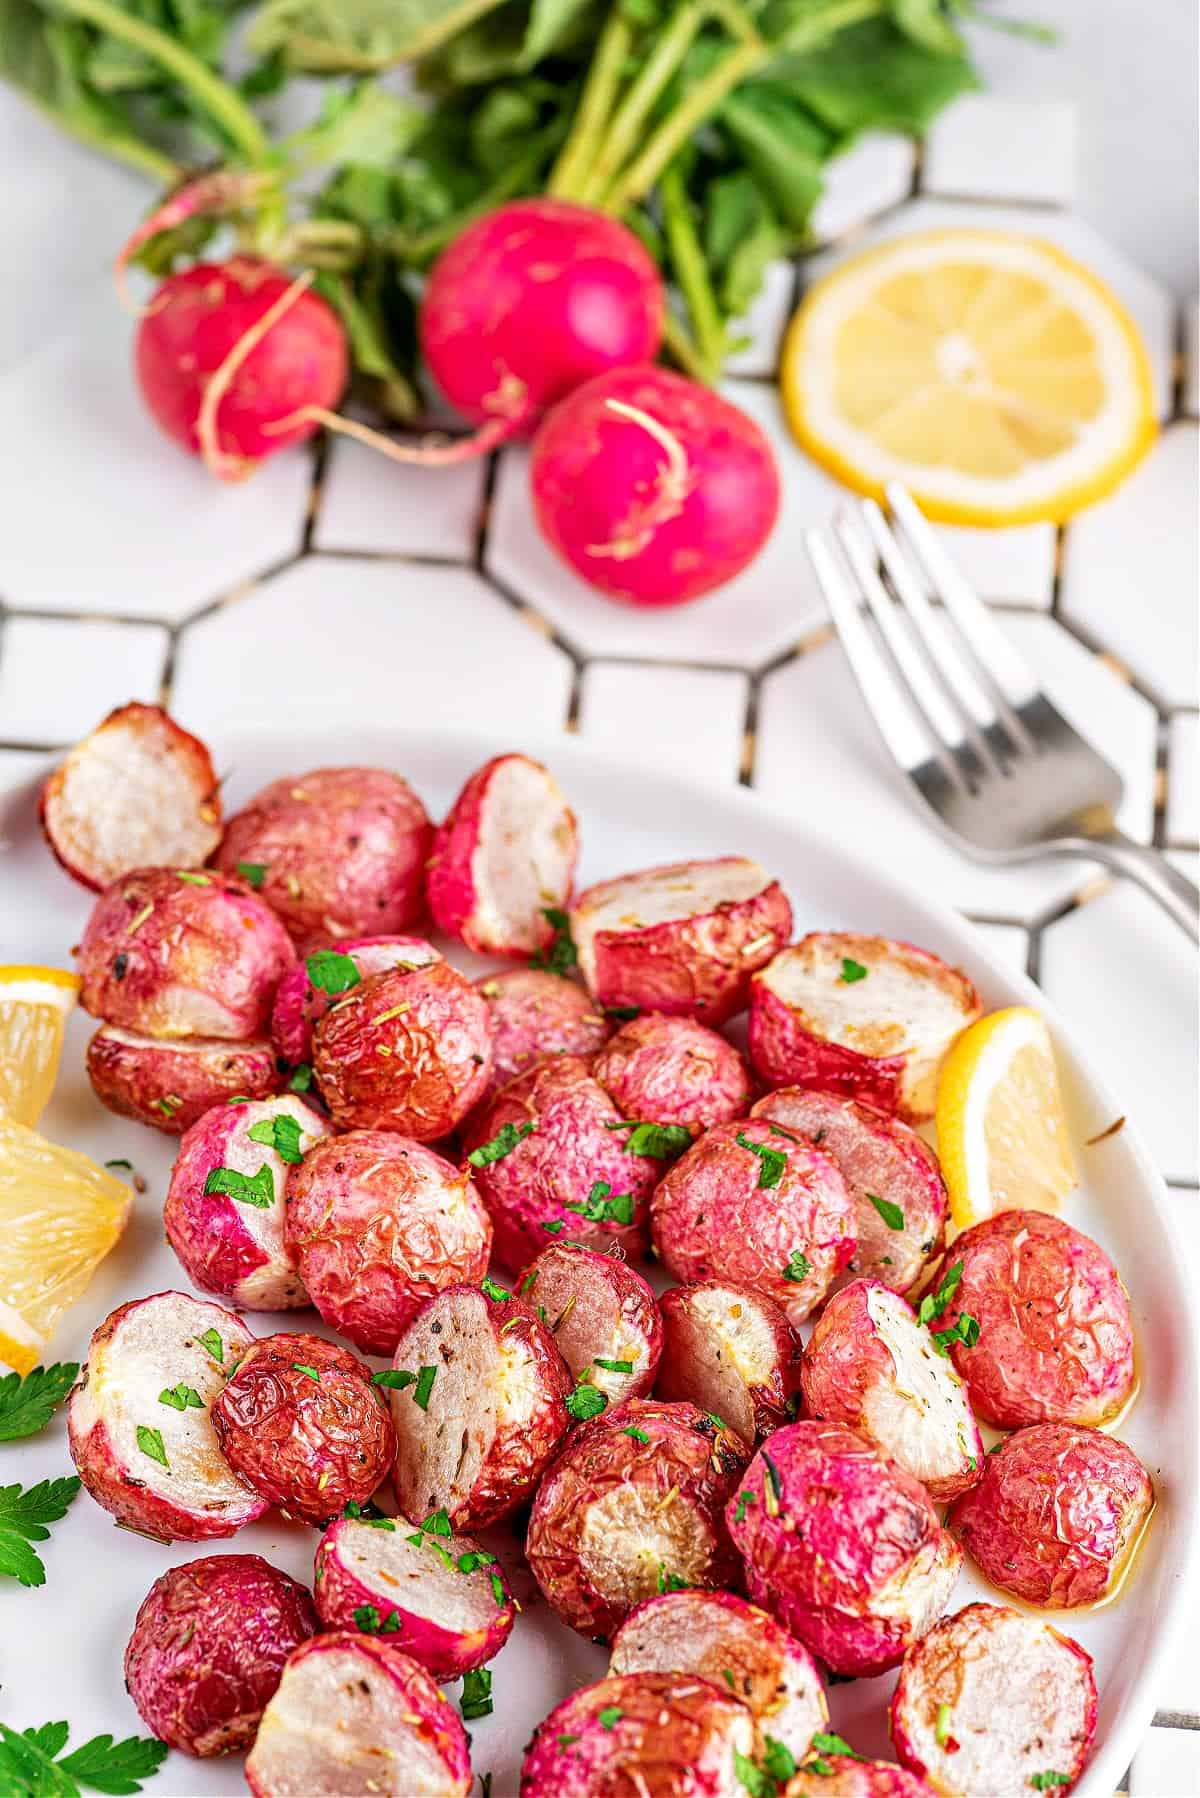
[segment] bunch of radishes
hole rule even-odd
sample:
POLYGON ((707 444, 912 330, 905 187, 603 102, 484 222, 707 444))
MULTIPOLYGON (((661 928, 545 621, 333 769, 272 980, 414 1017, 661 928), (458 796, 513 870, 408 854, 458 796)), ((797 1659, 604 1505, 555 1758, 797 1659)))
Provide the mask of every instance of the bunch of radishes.
MULTIPOLYGON (((667 301, 659 269, 635 235, 611 217, 558 199, 533 197, 502 206, 467 228, 433 266, 419 312, 419 340, 425 363, 445 396, 477 429, 474 436, 448 445, 401 445, 353 426, 398 459, 437 467, 532 435, 531 484, 538 522, 548 542, 582 578, 621 601, 640 606, 678 605, 721 585, 743 570, 767 541, 779 509, 779 480, 769 444, 753 421, 709 388, 654 364, 662 340, 667 301)), ((343 426, 335 411, 346 385, 350 361, 344 327, 334 311, 308 283, 255 256, 237 255, 224 263, 199 263, 163 279, 138 323, 135 362, 140 389, 158 424, 223 478, 241 478, 266 456, 312 435, 321 425, 343 426)))

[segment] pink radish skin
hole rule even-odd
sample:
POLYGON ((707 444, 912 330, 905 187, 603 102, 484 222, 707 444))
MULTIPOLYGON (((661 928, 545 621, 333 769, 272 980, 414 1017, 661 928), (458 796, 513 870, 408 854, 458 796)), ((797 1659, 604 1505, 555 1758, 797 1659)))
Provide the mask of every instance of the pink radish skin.
POLYGON ((335 408, 347 383, 348 358, 344 332, 334 312, 318 295, 300 288, 284 303, 294 283, 286 273, 261 260, 240 255, 223 264, 201 263, 167 277, 157 288, 138 325, 134 354, 136 376, 148 409, 162 430, 194 455, 204 453, 213 472, 226 479, 242 479, 264 458, 313 435, 319 423, 305 408, 335 408), (201 415, 206 388, 251 332, 262 329, 269 313, 274 320, 230 369, 228 385, 216 403, 211 442, 205 444, 201 415))
POLYGON ((728 401, 699 384, 659 367, 618 368, 580 386, 556 407, 539 430, 533 449, 531 483, 537 519, 548 542, 582 579, 633 606, 656 607, 683 604, 732 580, 755 558, 771 534, 780 506, 780 482, 770 445, 757 425, 728 401))
POLYGON ((608 370, 653 359, 660 345, 666 297, 658 270, 642 243, 618 221, 584 207, 551 198, 530 198, 504 205, 468 227, 434 263, 420 308, 419 335, 423 356, 438 386, 459 412, 483 429, 465 450, 477 454, 508 438, 530 435, 547 409, 582 383, 608 370))

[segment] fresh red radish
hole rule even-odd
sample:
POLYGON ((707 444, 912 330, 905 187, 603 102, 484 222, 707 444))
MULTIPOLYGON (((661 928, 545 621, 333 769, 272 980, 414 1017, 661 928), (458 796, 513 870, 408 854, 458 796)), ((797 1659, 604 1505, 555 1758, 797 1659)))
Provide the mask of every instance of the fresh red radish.
POLYGON ((550 544, 584 580, 628 604, 651 607, 683 604, 733 579, 758 555, 774 527, 780 504, 780 481, 770 445, 755 422, 719 394, 666 369, 648 365, 613 369, 576 388, 546 417, 533 446, 531 485, 539 525, 550 544))
POLYGON ((656 356, 665 314, 665 294, 658 268, 638 238, 615 218, 556 198, 520 199, 494 210, 465 229, 433 265, 420 308, 419 335, 423 356, 439 388, 461 413, 482 429, 469 444, 456 446, 460 453, 479 453, 509 438, 530 435, 548 408, 593 376, 656 356))
POLYGON ((139 323, 135 344, 135 371, 148 408, 164 432, 193 453, 202 454, 211 471, 224 479, 243 479, 266 456, 311 436, 321 422, 320 413, 336 406, 346 385, 349 363, 344 331, 333 310, 307 287, 307 277, 292 278, 266 261, 241 255, 221 264, 201 263, 167 277, 156 290, 139 323))

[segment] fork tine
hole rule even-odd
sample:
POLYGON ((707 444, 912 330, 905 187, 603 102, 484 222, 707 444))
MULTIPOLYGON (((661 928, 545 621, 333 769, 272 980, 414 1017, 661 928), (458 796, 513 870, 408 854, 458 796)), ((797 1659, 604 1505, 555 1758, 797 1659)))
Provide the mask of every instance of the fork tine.
POLYGON ((966 785, 955 761, 941 750, 939 743, 919 723, 896 678, 872 638, 859 609, 859 599, 820 531, 811 528, 804 535, 805 546, 820 587, 828 604, 843 647, 866 704, 892 756, 903 772, 910 772, 928 762, 932 751, 958 789, 966 785))
MULTIPOLYGON (((945 551, 905 487, 895 482, 887 484, 886 495, 893 515, 899 522, 909 547, 923 571, 933 592, 942 600, 969 647, 979 667, 1014 714, 1039 696, 1039 684, 1033 671, 1011 645, 945 551)), ((1024 741, 1030 742, 1017 718, 1016 723, 1024 741)))

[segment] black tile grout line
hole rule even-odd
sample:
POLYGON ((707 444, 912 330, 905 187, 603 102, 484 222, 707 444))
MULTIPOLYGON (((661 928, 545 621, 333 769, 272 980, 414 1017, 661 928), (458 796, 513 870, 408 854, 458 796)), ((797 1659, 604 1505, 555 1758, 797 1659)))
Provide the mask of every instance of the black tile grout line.
POLYGON ((1068 547, 1069 522, 1058 522, 1055 527, 1055 538, 1049 616, 1066 629, 1061 614, 1061 604, 1068 547))
POLYGON ((174 679, 178 642, 177 632, 172 631, 168 633, 160 672, 158 695, 158 702, 164 709, 169 710, 172 687, 174 679))
POLYGON ((477 572, 481 583, 497 594, 513 611, 537 621, 538 632, 569 658, 573 666, 581 671, 591 658, 570 639, 561 633, 556 625, 532 602, 516 595, 491 569, 482 566, 477 572))
POLYGON ((1171 707, 1160 695, 1126 664, 1116 651, 1106 648, 1096 636, 1076 621, 1064 616, 1058 616, 1055 620, 1063 631, 1074 639, 1093 656, 1117 663, 1124 673, 1117 678, 1150 705, 1161 719, 1168 718, 1173 709, 1192 709, 1188 707, 1171 707))
POLYGON ((178 623, 157 615, 140 616, 106 611, 85 611, 67 610, 0 603, 0 619, 38 621, 69 624, 84 624, 97 623, 114 625, 120 628, 144 628, 171 631, 178 623))
POLYGON ((64 753, 71 745, 67 742, 33 741, 18 741, 0 738, 0 754, 9 753, 56 755, 64 753))
POLYGON ((1028 927, 1028 937, 1025 970, 1027 977, 1037 986, 1041 987, 1042 933, 1042 928, 1039 923, 1028 927))
POLYGON ((598 664, 616 667, 646 667, 685 672, 733 674, 747 679, 754 679, 757 672, 753 667, 720 661, 703 661, 671 656, 665 657, 627 653, 604 652, 581 656, 590 667, 598 664))
POLYGON ((321 429, 314 438, 311 452, 309 489, 301 535, 300 556, 305 556, 314 550, 313 538, 319 518, 324 495, 324 484, 330 459, 331 433, 321 429))
POLYGON ((484 458, 483 479, 478 516, 473 534, 471 564, 478 575, 485 580, 490 578, 486 565, 486 555, 500 469, 500 454, 494 453, 484 458))
POLYGON ((483 570, 477 567, 472 548, 458 556, 440 556, 432 552, 382 551, 342 548, 330 545, 308 549, 297 559, 317 562, 332 561, 371 564, 392 564, 399 568, 407 566, 418 568, 456 569, 486 578, 483 570))
POLYGON ((205 621, 215 614, 233 605, 239 604, 257 590, 310 558, 302 549, 290 552, 274 563, 248 574, 240 580, 233 582, 221 593, 170 627, 179 639, 194 626, 205 621))
POLYGON ((763 676, 756 674, 750 676, 743 713, 741 743, 739 749, 737 784, 751 789, 756 774, 758 717, 763 676))
POLYGON ((1185 418, 1184 402, 1187 378, 1187 346, 1184 302, 1176 306, 1172 342, 1171 415, 1163 424, 1173 424, 1185 418))
POLYGON ((1167 810, 1169 787, 1169 728, 1167 716, 1160 712, 1156 718, 1154 775, 1152 797, 1153 808, 1152 817, 1151 846, 1162 851, 1167 846, 1167 810))
POLYGON ((962 910, 961 915, 974 925, 989 927, 1014 928, 1030 934, 1034 927, 1027 921, 1020 918, 989 913, 983 913, 973 910, 962 910))

